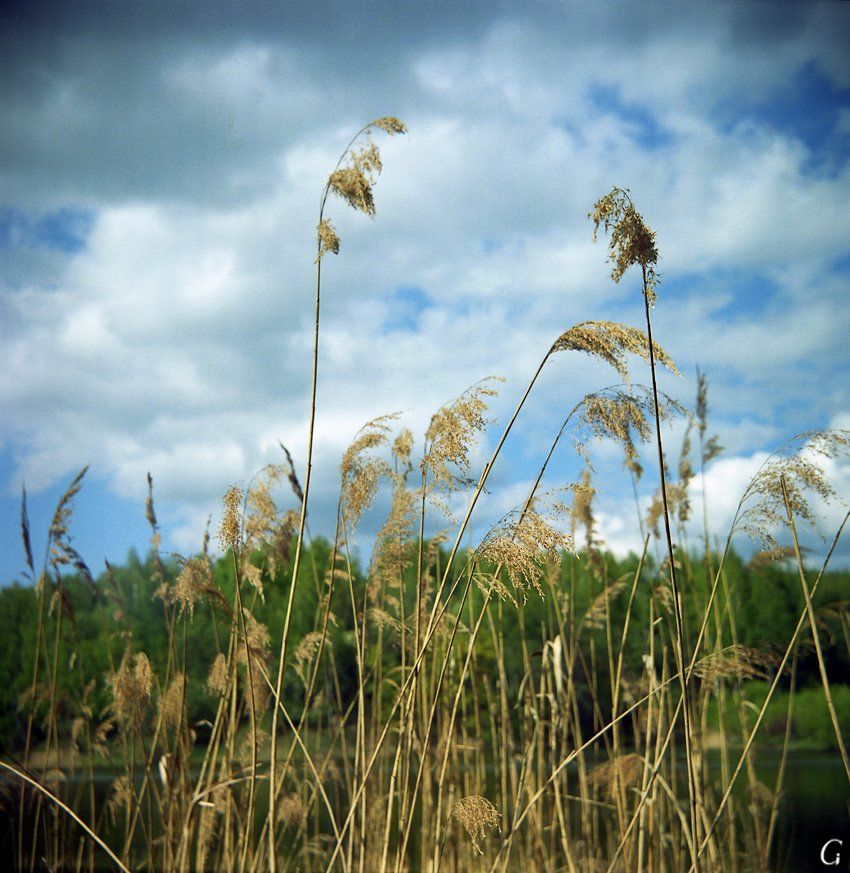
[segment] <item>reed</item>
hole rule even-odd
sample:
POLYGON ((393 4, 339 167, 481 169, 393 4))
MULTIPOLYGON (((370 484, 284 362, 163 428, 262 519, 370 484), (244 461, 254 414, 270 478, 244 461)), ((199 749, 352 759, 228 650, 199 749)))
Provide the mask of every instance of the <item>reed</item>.
MULTIPOLYGON (((22 749, 3 768, 13 860, 20 870, 63 869, 295 871, 591 871, 780 870, 779 803, 791 748, 800 658, 812 647, 838 750, 850 779, 841 721, 826 667, 828 645, 850 651, 850 628, 843 605, 827 608, 816 598, 843 524, 813 581, 803 561, 796 525, 813 521, 812 498, 835 496, 816 458, 847 453, 850 435, 841 431, 805 434, 767 460, 743 494, 723 548, 712 548, 704 490, 701 549, 688 548, 689 484, 722 450, 708 431, 707 381, 700 373, 694 413, 658 390, 656 368, 679 371, 654 336, 651 313, 658 300, 656 239, 625 190, 615 188, 596 203, 589 218, 609 234, 613 281, 639 266, 645 318, 642 328, 591 319, 566 327, 541 354, 512 414, 490 442, 487 432, 498 379, 483 379, 435 412, 425 433, 415 436, 392 414, 365 423, 341 459, 335 529, 329 542, 309 537, 307 521, 313 475, 323 263, 342 246, 326 212, 331 193, 370 218, 375 215, 374 185, 383 163, 370 133, 404 134, 403 123, 387 116, 368 123, 350 140, 323 188, 318 212, 310 410, 304 473, 299 479, 289 453, 225 495, 219 536, 224 558, 210 556, 207 537, 197 555, 172 561, 162 556, 151 479, 146 510, 152 538, 145 593, 153 593, 161 644, 133 618, 140 596, 113 567, 97 582, 70 543, 72 504, 86 471, 75 477, 56 510, 34 596, 33 650, 22 749), (468 534, 491 475, 546 367, 559 368, 566 410, 553 418, 551 444, 534 469, 527 498, 474 543, 468 534), (733 535, 757 536, 765 546, 762 563, 794 557, 802 599, 792 634, 769 649, 742 643, 731 560, 733 535), (637 500, 642 553, 617 563, 600 540, 592 459, 596 439, 617 445, 635 486, 644 474, 641 447, 654 442, 659 490, 646 518, 637 500), (95 675, 77 654, 76 600, 81 584, 100 605, 106 675, 95 675), (790 681, 778 774, 770 787, 761 783, 754 760, 772 698, 790 681), (352 559, 355 532, 383 490, 391 505, 364 570, 352 559), (550 464, 569 434, 585 466, 579 481, 542 489, 550 464), (590 356, 614 369, 618 385, 573 386, 568 375, 573 354, 590 356), (684 415, 688 428, 676 467, 670 463, 662 436, 664 422, 684 415), (756 679, 771 683, 761 707, 747 704, 746 683, 756 679), (720 774, 710 772, 707 746, 713 730, 719 736, 720 774), (480 471, 473 462, 476 445, 493 445, 480 471), (106 765, 112 780, 105 797, 95 786, 106 765), (648 368, 649 386, 633 381, 635 365, 648 368), (825 621, 841 628, 825 640, 825 621), (458 520, 448 506, 466 506, 458 520)), ((29 571, 36 577, 24 494, 22 529, 29 571)))

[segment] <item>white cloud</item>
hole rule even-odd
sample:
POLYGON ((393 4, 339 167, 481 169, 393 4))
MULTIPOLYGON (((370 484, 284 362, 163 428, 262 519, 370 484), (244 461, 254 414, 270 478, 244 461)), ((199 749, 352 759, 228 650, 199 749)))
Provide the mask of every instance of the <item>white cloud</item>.
MULTIPOLYGON (((602 242, 593 245, 585 212, 614 183, 631 186, 637 204, 657 230, 665 280, 691 282, 676 297, 663 286, 655 316, 659 339, 675 356, 687 378, 662 382, 679 396, 692 390, 695 363, 710 371, 716 426, 733 456, 714 465, 705 478, 717 529, 723 529, 733 496, 764 445, 783 433, 786 403, 798 418, 829 418, 827 406, 850 402, 839 385, 821 401, 836 366, 846 371, 846 276, 834 276, 823 266, 844 254, 850 233, 848 169, 829 179, 805 172, 806 146, 745 121, 727 130, 718 126, 712 107, 745 85, 749 96, 771 94, 807 60, 824 55, 829 75, 840 76, 834 49, 806 36, 782 37, 783 52, 741 51, 742 33, 728 11, 657 34, 605 11, 614 48, 580 14, 567 36, 517 16, 451 39, 400 43, 391 76, 364 63, 327 88, 332 69, 312 47, 273 37, 170 44, 164 54, 139 44, 123 77, 110 49, 100 47, 116 80, 99 82, 91 60, 72 52, 69 71, 56 70, 54 88, 18 100, 4 123, 23 118, 15 162, 3 174, 10 192, 25 208, 40 208, 54 196, 82 198, 98 211, 85 249, 60 265, 3 288, 2 368, 16 377, 0 385, 4 417, 0 440, 15 447, 22 475, 35 490, 91 460, 121 494, 139 494, 150 469, 175 521, 172 541, 186 544, 230 481, 244 480, 275 455, 278 437, 304 462, 312 332, 313 238, 320 188, 350 133, 345 122, 368 103, 369 113, 399 112, 412 129, 409 137, 380 141, 386 169, 376 188, 378 216, 373 224, 332 198, 327 211, 343 238, 341 255, 325 259, 316 470, 316 513, 320 522, 331 518, 339 454, 365 419, 399 408, 419 435, 435 409, 481 377, 496 372, 509 378, 495 409, 503 421, 554 337, 577 321, 602 317, 642 324, 641 302, 632 275, 612 286, 602 242), (735 294, 717 289, 716 271, 772 278, 780 288, 764 312, 726 312, 735 294), (640 147, 634 120, 592 101, 592 85, 614 86, 624 101, 648 110, 668 136, 654 148, 640 147), (389 331, 395 288, 421 287, 431 303, 405 331, 389 331), (36 144, 60 195, 45 194, 45 179, 23 143, 36 144), (153 93, 136 105, 131 98, 143 78, 153 93)), ((605 368, 576 354, 551 362, 518 427, 514 464, 536 456, 581 394, 616 380, 605 368)), ((605 510, 600 518, 611 542, 634 547, 625 511, 605 510)), ((528 470, 503 470, 493 511, 523 490, 528 470)), ((806 26, 822 35, 826 13, 819 8, 806 26)))

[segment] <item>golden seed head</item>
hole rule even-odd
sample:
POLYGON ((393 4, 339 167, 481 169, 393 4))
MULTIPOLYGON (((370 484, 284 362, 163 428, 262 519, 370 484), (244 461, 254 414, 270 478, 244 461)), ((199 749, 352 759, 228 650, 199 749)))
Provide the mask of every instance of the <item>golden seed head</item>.
POLYGON ((405 428, 400 431, 393 443, 392 451, 402 468, 410 467, 410 459, 414 441, 412 433, 409 429, 405 428))
POLYGON ((228 683, 228 678, 227 661, 225 655, 219 651, 215 658, 206 681, 206 687, 210 694, 214 696, 223 696, 226 691, 228 683))
POLYGON ((379 481, 382 476, 391 477, 390 466, 382 459, 375 457, 371 452, 386 445, 390 428, 389 423, 398 417, 396 413, 376 418, 366 423, 358 432, 354 440, 343 455, 341 466, 341 494, 344 517, 350 533, 364 513, 371 505, 377 492, 379 481))
POLYGON ((626 587, 630 578, 626 576, 621 578, 604 588, 602 592, 596 596, 589 606, 582 620, 583 625, 591 629, 599 629, 605 627, 605 620, 610 611, 611 605, 626 587))
POLYGON ((305 816, 305 812, 303 804, 299 795, 293 793, 289 793, 282 796, 278 802, 276 818, 278 822, 290 827, 296 827, 301 824, 305 816))
POLYGON ((164 723, 176 727, 181 723, 184 709, 185 693, 185 674, 181 672, 176 674, 167 690, 160 698, 159 705, 164 723))
POLYGON ((449 491, 469 483, 465 475, 470 465, 470 452, 475 448, 488 420, 485 416, 488 406, 487 399, 496 396, 498 392, 493 386, 493 382, 502 381, 500 377, 490 376, 471 386, 453 402, 441 408, 432 418, 426 433, 426 452, 422 462, 424 471, 431 473, 436 487, 449 491), (460 475, 454 473, 450 467, 458 468, 460 475))
POLYGON ((595 787, 607 794, 613 799, 617 798, 619 792, 624 792, 639 785, 642 778, 644 767, 644 758, 637 753, 629 753, 605 762, 593 768, 587 775, 587 782, 590 787, 595 787))
POLYGON ((317 228, 318 247, 317 262, 328 252, 335 254, 339 254, 340 241, 331 223, 324 218, 319 224, 317 228))
POLYGON ((382 171, 382 165, 379 150, 370 139, 359 151, 349 153, 349 165, 339 168, 331 174, 328 180, 329 189, 347 201, 351 207, 374 218, 375 207, 372 189, 377 175, 382 171))
POLYGON ((135 798, 135 794, 129 778, 126 774, 120 776, 111 784, 110 789, 109 796, 106 803, 106 807, 111 823, 115 824, 123 810, 130 810, 132 802, 135 798))
POLYGON ((248 658, 248 651, 250 651, 251 660, 265 663, 268 659, 270 647, 270 635, 266 626, 257 620, 247 608, 243 608, 243 614, 245 626, 245 638, 241 639, 238 651, 238 662, 247 664, 248 658))
POLYGON ((785 494, 794 517, 814 526, 816 522, 815 513, 810 501, 813 496, 827 503, 835 498, 835 490, 828 480, 820 459, 830 459, 850 453, 850 431, 836 429, 819 432, 808 432, 799 435, 788 443, 801 443, 799 451, 793 455, 773 458, 764 464, 752 479, 740 504, 751 503, 738 517, 735 529, 765 543, 770 550, 778 547, 774 532, 788 522, 785 500, 785 494))
POLYGON ((794 558, 796 553, 793 546, 777 546, 777 547, 760 551, 754 554, 748 564, 749 568, 755 570, 761 569, 780 562, 789 560, 794 558))
POLYGON ((199 599, 212 590, 214 585, 211 567, 209 561, 205 556, 191 558, 186 561, 168 597, 173 602, 180 603, 182 608, 187 609, 193 615, 195 603, 199 599))
POLYGON ((693 671, 704 680, 709 681, 732 678, 737 679, 770 679, 770 671, 776 668, 780 660, 773 652, 741 645, 731 645, 718 651, 710 653, 697 662, 693 671))
POLYGON ((223 499, 224 511, 219 530, 219 540, 223 549, 232 548, 238 552, 241 539, 241 507, 243 496, 241 489, 234 485, 229 488, 223 499))
POLYGON ((635 434, 640 442, 647 442, 653 434, 648 420, 652 413, 652 400, 647 394, 638 395, 617 389, 610 389, 606 391, 587 395, 582 404, 582 424, 586 426, 595 437, 611 439, 622 447, 628 461, 637 461, 638 455, 634 440, 635 434))
POLYGON ((150 700, 153 683, 153 671, 147 656, 143 653, 136 654, 131 665, 130 653, 125 653, 118 670, 107 677, 113 696, 112 710, 118 719, 125 724, 139 723, 150 700))
MULTIPOLYGON (((649 361, 649 343, 647 335, 644 331, 620 323, 601 321, 585 321, 574 326, 560 336, 551 347, 553 352, 569 350, 581 351, 600 358, 615 368, 625 383, 630 379, 625 354, 636 354, 645 361, 649 361)), ((679 372, 675 364, 666 352, 658 343, 653 342, 653 353, 656 360, 678 376, 679 372)))
MULTIPOLYGON (((479 560, 503 566, 514 589, 524 603, 529 587, 533 589, 543 598, 543 590, 540 581, 546 568, 546 558, 559 563, 562 550, 574 551, 572 535, 562 533, 556 529, 541 515, 532 509, 522 512, 512 512, 489 532, 474 553, 479 560)), ((492 573, 478 579, 479 585, 488 584, 495 592, 516 604, 517 600, 492 573)), ((554 509, 554 515, 563 515, 564 507, 559 504, 554 509)))
POLYGON ((483 854, 482 842, 486 838, 488 829, 498 828, 500 831, 500 815, 496 807, 486 798, 476 795, 470 795, 460 799, 454 806, 451 813, 451 817, 460 823, 466 831, 471 840, 474 852, 478 854, 483 854))
POLYGON ((370 125, 377 127, 390 135, 395 135, 407 133, 407 128, 405 124, 395 117, 391 116, 386 116, 374 120, 370 125))
POLYGON ((308 680, 308 674, 306 668, 309 667, 318 652, 322 639, 323 634, 317 631, 312 631, 305 635, 300 641, 293 654, 294 664, 296 671, 302 680, 306 684, 308 680))
POLYGON ((655 289, 658 283, 655 267, 658 260, 658 252, 655 242, 655 234, 645 223, 642 217, 635 209, 627 190, 615 188, 595 203, 593 211, 587 215, 594 223, 594 240, 601 224, 606 231, 611 231, 609 246, 609 260, 613 263, 612 280, 618 282, 629 266, 638 265, 642 267, 645 283, 645 294, 651 307, 656 301, 655 289))

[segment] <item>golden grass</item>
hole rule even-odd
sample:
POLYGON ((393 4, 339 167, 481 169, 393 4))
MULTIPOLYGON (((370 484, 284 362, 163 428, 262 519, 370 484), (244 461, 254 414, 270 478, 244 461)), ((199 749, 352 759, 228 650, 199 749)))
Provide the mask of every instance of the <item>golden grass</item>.
MULTIPOLYGON (((831 698, 812 600, 822 574, 810 585, 800 555, 794 520, 811 520, 810 495, 834 496, 815 457, 846 452, 847 434, 804 434, 804 451, 770 459, 746 490, 722 554, 712 552, 705 520, 706 591, 699 613, 684 623, 683 590, 692 593, 696 576, 685 553, 673 544, 673 525, 688 520, 691 434, 698 433, 701 470, 720 450, 715 437, 706 439, 707 387, 702 375, 676 482, 667 482, 659 423, 677 403, 661 398, 655 384, 656 361, 676 374, 675 364, 651 335, 650 307, 657 302, 657 242, 625 191, 616 188, 596 203, 591 220, 609 233, 615 282, 634 264, 642 270, 647 329, 589 320, 567 329, 549 346, 481 472, 473 471, 473 451, 488 425, 495 380, 482 380, 433 415, 417 458, 415 437, 390 415, 366 423, 342 457, 337 522, 325 568, 304 567, 314 438, 322 259, 341 245, 324 211, 331 192, 371 218, 375 212, 373 186, 383 164, 369 131, 405 132, 397 118, 379 118, 360 130, 346 148, 323 190, 317 233, 315 328, 308 450, 303 487, 285 447, 286 463, 267 467, 243 491, 228 489, 218 538, 232 561, 232 598, 218 587, 206 546, 170 582, 159 554, 160 535, 150 488, 145 512, 151 527, 156 587, 169 640, 165 668, 157 673, 127 627, 125 650, 107 678, 112 700, 108 713, 92 713, 84 681, 77 702, 61 701, 55 680, 64 650, 62 568, 85 566, 70 544, 71 505, 83 476, 75 478, 54 515, 41 583, 35 658, 21 766, 2 765, 20 784, 15 849, 20 868, 95 870, 105 854, 119 869, 278 871, 453 871, 517 869, 587 871, 763 870, 771 864, 781 777, 771 790, 760 784, 750 758, 768 705, 808 623, 845 767, 847 758, 831 698), (596 528, 590 470, 569 487, 572 507, 537 493, 558 441, 572 423, 586 455, 590 437, 614 440, 635 478, 641 476, 639 446, 655 436, 663 478, 647 524, 668 551, 657 569, 646 559, 650 533, 634 572, 612 580, 596 528), (610 365, 625 385, 588 392, 562 423, 525 502, 475 545, 460 548, 481 493, 542 369, 557 352, 589 354, 610 365), (791 534, 806 603, 794 634, 773 653, 739 645, 724 568, 734 531, 757 533, 775 550, 780 524, 791 534), (218 645, 202 679, 211 712, 203 741, 186 714, 188 625, 200 609, 214 614, 218 645), (391 510, 377 538, 365 580, 360 579, 350 557, 351 535, 382 487, 391 493, 391 510), (710 780, 702 728, 710 706, 738 709, 741 735, 721 738, 722 781, 710 780), (452 534, 425 541, 426 519, 446 518, 447 499, 463 495, 468 508, 452 534), (261 605, 283 570, 288 573, 278 636, 260 618, 261 605), (294 605, 303 586, 313 585, 316 606, 306 633, 292 639, 294 605), (771 693, 755 717, 742 703, 740 680, 770 677, 771 693), (95 762, 108 753, 117 771, 106 801, 94 797, 95 762), (632 358, 649 364, 653 388, 630 385, 632 358), (541 627, 525 627, 528 597, 546 602, 541 627), (288 480, 296 507, 278 507, 272 488, 288 480), (753 803, 735 803, 732 786, 744 771, 753 803), (45 713, 45 749, 33 749, 33 724, 45 713), (579 559, 589 579, 585 603, 576 594, 579 559), (347 620, 344 646, 332 644, 332 631, 347 620), (75 710, 70 736, 64 736, 63 711, 75 710), (635 660, 624 657, 637 638, 642 646, 635 660), (585 546, 578 560, 575 541, 583 528, 585 546), (76 795, 61 773, 73 769, 76 795)), ((34 566, 26 519, 23 528, 28 564, 34 566)))

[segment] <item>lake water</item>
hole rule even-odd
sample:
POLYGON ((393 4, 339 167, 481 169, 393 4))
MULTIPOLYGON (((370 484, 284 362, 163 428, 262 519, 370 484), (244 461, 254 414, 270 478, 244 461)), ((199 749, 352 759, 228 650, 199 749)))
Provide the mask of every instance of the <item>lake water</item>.
MULTIPOLYGON (((789 754, 781 798, 770 873, 850 873, 850 787, 838 753, 795 750, 789 754), (821 853, 830 864, 821 863, 821 853)), ((781 758, 777 750, 762 748, 756 754, 757 777, 772 790, 781 758)), ((718 752, 709 752, 709 780, 719 784, 720 764, 718 752)), ((740 803, 747 802, 746 777, 742 771, 734 794, 740 803)), ((104 797, 112 780, 107 772, 100 772, 96 792, 104 797)), ((12 860, 7 840, 0 840, 0 863, 12 860)), ((734 766, 737 756, 733 751, 730 758, 734 766)), ((723 873, 705 868, 705 873, 723 873)), ((740 873, 752 873, 741 868, 740 873)))

